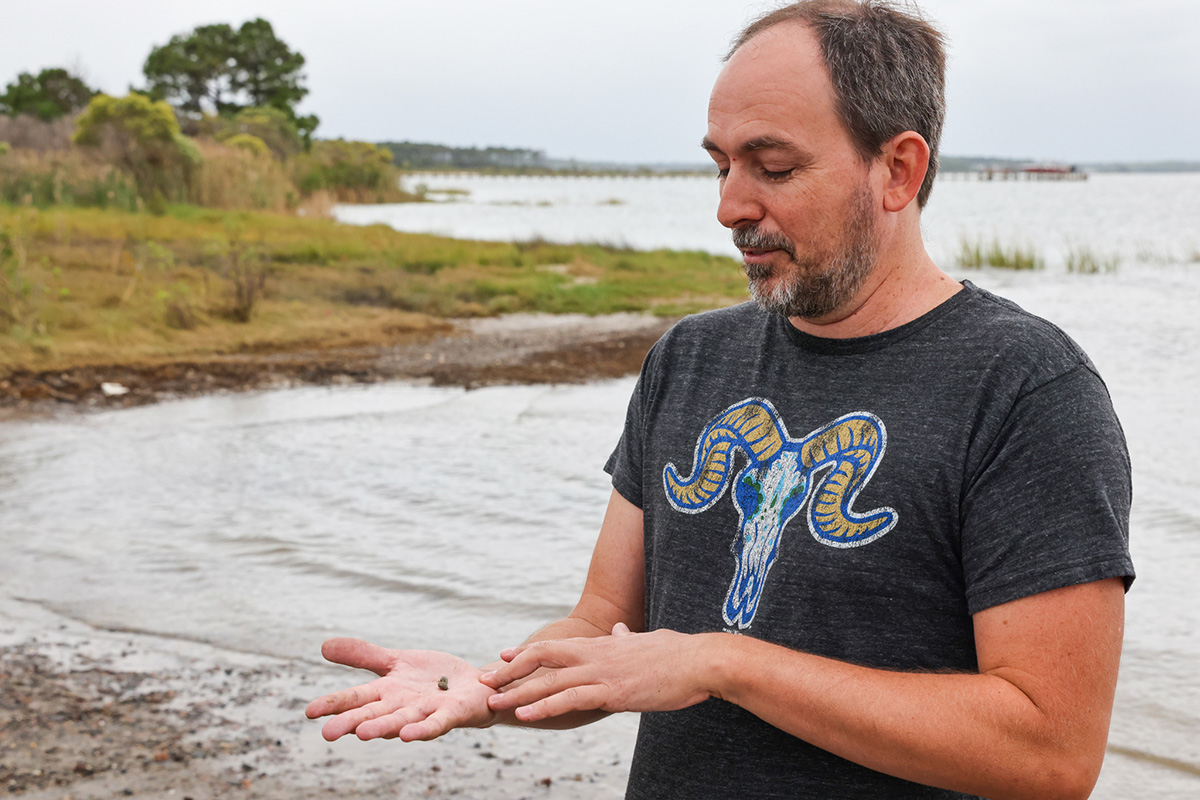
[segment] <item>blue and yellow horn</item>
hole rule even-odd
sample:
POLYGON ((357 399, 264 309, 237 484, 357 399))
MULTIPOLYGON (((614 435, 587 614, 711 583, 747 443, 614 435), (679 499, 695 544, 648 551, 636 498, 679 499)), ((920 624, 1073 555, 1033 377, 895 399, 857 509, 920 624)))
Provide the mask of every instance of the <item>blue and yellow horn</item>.
POLYGON ((704 510, 721 497, 729 483, 735 452, 740 448, 754 465, 775 458, 787 440, 787 435, 773 408, 763 400, 751 398, 729 408, 710 423, 699 437, 690 478, 682 478, 672 462, 664 467, 664 483, 667 497, 676 509, 689 513, 696 513, 704 510))

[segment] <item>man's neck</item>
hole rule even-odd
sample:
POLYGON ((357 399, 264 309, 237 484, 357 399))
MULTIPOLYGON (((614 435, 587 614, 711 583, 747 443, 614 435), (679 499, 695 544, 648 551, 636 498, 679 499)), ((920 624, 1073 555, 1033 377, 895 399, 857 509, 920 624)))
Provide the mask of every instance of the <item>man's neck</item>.
POLYGON ((789 317, 791 324, 802 332, 823 338, 842 339, 866 336, 887 331, 913 321, 937 307, 962 289, 962 285, 938 268, 919 241, 910 247, 892 249, 878 264, 854 298, 843 307, 824 318, 812 319, 789 317))

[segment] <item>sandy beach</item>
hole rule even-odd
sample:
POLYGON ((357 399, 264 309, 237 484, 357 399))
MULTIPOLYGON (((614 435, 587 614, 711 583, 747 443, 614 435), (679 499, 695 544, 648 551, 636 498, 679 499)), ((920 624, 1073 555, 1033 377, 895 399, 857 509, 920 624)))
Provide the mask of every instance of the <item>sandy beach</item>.
MULTIPOLYGON (((325 664, 236 652, 195 641, 99 628, 56 614, 32 601, 0 595, 0 791, 21 798, 106 798, 126 796, 176 798, 416 798, 439 797, 536 798, 617 798, 622 795, 636 723, 632 716, 561 734, 508 730, 458 731, 435 743, 360 742, 350 739, 330 744, 320 738, 320 723, 305 720, 302 709, 313 697, 366 679, 359 673, 325 664)), ((233 356, 201 363, 9 375, 0 385, 0 419, 77 413, 85 410, 138 405, 200 394, 304 385, 414 380, 436 385, 473 387, 502 383, 571 383, 632 373, 670 321, 635 314, 598 317, 525 315, 456 322, 452 329, 386 349, 233 356), (101 383, 119 383, 127 393, 104 394, 101 383)))

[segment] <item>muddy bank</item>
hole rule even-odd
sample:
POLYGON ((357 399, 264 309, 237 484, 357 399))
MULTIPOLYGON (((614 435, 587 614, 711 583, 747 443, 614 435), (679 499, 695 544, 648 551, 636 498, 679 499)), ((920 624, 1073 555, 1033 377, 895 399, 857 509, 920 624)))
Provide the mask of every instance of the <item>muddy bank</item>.
POLYGON ((47 372, 15 371, 0 374, 0 414, 36 413, 66 406, 89 408, 125 407, 214 392, 256 390, 294 386, 369 383, 400 379, 423 380, 439 386, 475 387, 507 383, 575 383, 636 373, 648 349, 675 320, 632 314, 594 317, 578 315, 516 315, 492 319, 457 321, 449 331, 416 337, 393 346, 222 356, 189 362, 112 366, 87 366, 47 372))

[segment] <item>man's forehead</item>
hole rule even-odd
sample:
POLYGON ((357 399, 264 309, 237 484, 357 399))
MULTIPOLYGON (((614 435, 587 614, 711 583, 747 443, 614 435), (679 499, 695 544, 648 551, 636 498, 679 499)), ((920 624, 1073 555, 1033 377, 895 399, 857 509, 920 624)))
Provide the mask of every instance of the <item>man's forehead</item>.
POLYGON ((782 78, 806 76, 814 71, 824 77, 828 76, 819 39, 810 26, 798 21, 785 21, 763 31, 745 43, 732 54, 718 77, 718 84, 727 77, 761 76, 765 73, 777 75, 782 78))
POLYGON ((808 26, 795 22, 784 22, 760 33, 736 51, 718 77, 710 99, 708 135, 703 143, 706 149, 723 151, 777 149, 802 145, 802 140, 830 125, 841 127, 836 115, 833 90, 817 38, 808 26))

